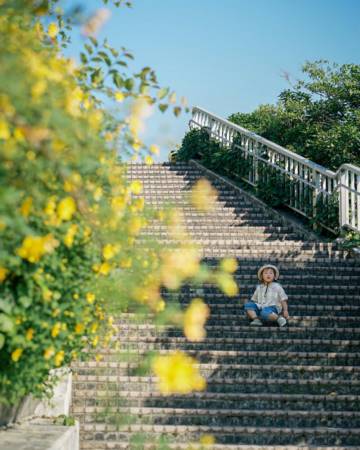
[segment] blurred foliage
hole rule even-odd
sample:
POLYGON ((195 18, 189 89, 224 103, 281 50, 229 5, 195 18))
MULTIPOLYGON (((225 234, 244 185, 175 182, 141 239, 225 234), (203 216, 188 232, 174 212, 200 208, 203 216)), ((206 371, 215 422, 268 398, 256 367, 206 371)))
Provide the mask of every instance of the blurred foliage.
MULTIPOLYGON (((156 103, 162 111, 172 106, 175 116, 181 112, 174 93, 158 86, 155 73, 149 66, 134 74, 129 73, 126 62, 134 57, 123 48, 116 50, 105 41, 101 44, 91 35, 86 40, 79 65, 63 56, 62 49, 68 42, 72 23, 59 8, 58 1, 0 0, 0 346, 0 403, 14 404, 27 394, 39 396, 50 395, 57 375, 52 369, 94 356, 98 360, 118 335, 113 315, 126 311, 155 316, 159 322, 186 328, 189 339, 197 339, 205 334, 202 328, 209 312, 198 299, 186 315, 176 303, 167 306, 161 295, 162 289, 177 290, 185 282, 213 282, 230 295, 238 292, 230 271, 223 268, 210 270, 201 264, 201 254, 188 240, 179 213, 174 210, 154 211, 148 208, 142 196, 142 184, 138 179, 129 183, 120 155, 132 154, 134 160, 141 159, 148 165, 152 164, 152 155, 160 151, 156 145, 146 148, 139 137, 151 107, 156 103), (142 245, 137 245, 138 236, 154 219, 167 226, 174 243, 173 248, 163 249, 155 242, 143 239, 142 245), (104 108, 105 99, 114 106, 128 101, 125 118, 104 108), (194 314, 202 316, 200 321, 194 319, 194 314)), ((194 362, 183 355, 179 356, 178 369, 189 370, 198 382, 186 381, 193 387, 204 387, 194 362)), ((174 354, 162 358, 159 383, 168 392, 172 389, 166 377, 174 374, 165 370, 174 354)), ((200 190, 192 199, 198 206, 206 200, 200 190)))

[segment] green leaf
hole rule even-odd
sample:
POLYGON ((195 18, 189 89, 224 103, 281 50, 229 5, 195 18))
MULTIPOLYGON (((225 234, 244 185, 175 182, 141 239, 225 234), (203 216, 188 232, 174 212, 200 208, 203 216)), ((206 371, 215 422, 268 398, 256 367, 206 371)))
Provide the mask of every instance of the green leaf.
POLYGON ((0 333, 0 351, 3 347, 5 342, 5 337, 4 335, 0 333))
POLYGON ((89 38, 91 42, 92 42, 95 47, 99 46, 98 45, 98 42, 95 38, 90 36, 89 38))
POLYGON ((135 83, 133 79, 132 78, 128 78, 127 81, 126 79, 124 85, 127 90, 130 91, 134 88, 135 83))
POLYGON ((87 44, 84 44, 85 49, 86 49, 89 54, 93 54, 93 50, 91 46, 87 44))
POLYGON ((21 296, 19 299, 19 303, 25 308, 28 308, 32 303, 32 299, 29 297, 25 296, 21 296))
POLYGON ((111 64, 111 60, 107 54, 108 53, 102 52, 104 51, 99 51, 98 54, 107 65, 110 66, 111 64))
POLYGON ((128 66, 126 62, 119 60, 115 62, 117 63, 116 64, 126 67, 128 66))
POLYGON ((174 107, 173 111, 175 116, 178 117, 181 113, 182 110, 181 107, 174 107))
POLYGON ((114 57, 118 57, 119 56, 119 52, 113 48, 110 48, 110 51, 114 57))
POLYGON ((82 52, 81 51, 80 56, 81 61, 83 64, 87 64, 88 60, 86 55, 82 52))
POLYGON ((165 112, 168 108, 169 105, 167 104, 159 104, 159 106, 158 106, 160 111, 163 112, 165 112))
POLYGON ((5 299, 0 299, 0 311, 1 309, 4 313, 9 314, 11 313, 12 307, 5 299))
POLYGON ((167 87, 168 88, 163 88, 158 91, 157 96, 159 100, 160 100, 167 96, 169 92, 170 89, 167 87))
POLYGON ((0 330, 8 334, 9 334, 13 333, 15 326, 14 328, 14 323, 12 319, 7 315, 3 314, 0 314, 0 330))
POLYGON ((123 54, 125 55, 124 56, 130 59, 134 60, 134 58, 132 54, 127 52, 123 54))
POLYGON ((124 83, 124 82, 121 76, 118 72, 114 72, 116 73, 113 73, 113 81, 115 85, 119 88, 123 87, 124 83))

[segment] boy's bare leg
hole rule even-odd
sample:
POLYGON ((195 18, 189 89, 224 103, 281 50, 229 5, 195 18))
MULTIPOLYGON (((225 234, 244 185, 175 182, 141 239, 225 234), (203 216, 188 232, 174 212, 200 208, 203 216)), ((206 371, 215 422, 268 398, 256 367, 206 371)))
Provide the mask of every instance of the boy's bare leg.
POLYGON ((247 310, 246 312, 249 319, 252 320, 257 319, 258 317, 255 311, 251 310, 247 310))
POLYGON ((270 313, 272 314, 269 314, 268 319, 270 321, 275 321, 273 322, 278 321, 276 320, 280 317, 276 314, 274 313, 270 313))

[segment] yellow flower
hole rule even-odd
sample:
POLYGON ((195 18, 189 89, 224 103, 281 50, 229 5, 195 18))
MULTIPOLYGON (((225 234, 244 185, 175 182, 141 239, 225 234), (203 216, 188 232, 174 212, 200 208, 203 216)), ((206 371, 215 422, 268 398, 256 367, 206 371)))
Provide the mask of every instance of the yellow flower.
POLYGON ((167 250, 162 253, 162 262, 161 275, 163 283, 168 289, 178 289, 183 280, 196 275, 199 269, 200 257, 199 253, 195 248, 189 247, 185 247, 176 252, 167 250))
POLYGON ((24 217, 28 217, 28 216, 30 212, 33 201, 33 200, 31 197, 27 197, 22 204, 20 208, 20 212, 24 217))
POLYGON ((48 36, 53 39, 54 38, 56 37, 59 31, 58 27, 56 23, 53 22, 49 24, 48 31, 48 36))
POLYGON ((22 246, 17 249, 17 254, 24 259, 25 259, 32 263, 38 262, 45 253, 49 253, 53 251, 58 245, 58 241, 50 234, 43 237, 35 236, 29 236, 25 237, 23 241, 22 246))
POLYGON ((78 225, 76 224, 72 224, 69 228, 64 238, 64 242, 65 244, 68 248, 72 247, 74 239, 75 236, 78 229, 78 225))
POLYGON ((143 189, 143 185, 141 181, 139 180, 135 180, 130 184, 129 188, 130 192, 135 193, 133 194, 138 195, 142 193, 143 189))
POLYGON ((77 324, 76 324, 75 328, 75 332, 76 334, 80 334, 84 331, 84 327, 85 328, 83 323, 79 323, 77 324))
POLYGON ((44 351, 43 355, 44 359, 49 360, 53 355, 54 357, 55 351, 53 347, 52 347, 50 347, 45 350, 44 351))
POLYGON ((96 322, 92 323, 92 324, 90 328, 90 332, 94 334, 98 330, 99 324, 96 322))
POLYGON ((47 84, 45 80, 37 80, 31 88, 31 94, 32 98, 36 100, 37 99, 42 96, 42 94, 46 91, 47 87, 47 84))
POLYGON ((96 361, 99 362, 103 359, 103 355, 97 354, 95 356, 96 361))
POLYGON ((92 341, 92 346, 95 347, 98 345, 99 341, 99 336, 95 336, 92 341))
POLYGON ((51 331, 51 335, 53 338, 57 337, 61 330, 62 326, 60 322, 56 322, 51 331))
POLYGON ((99 201, 102 197, 103 193, 103 191, 101 187, 97 187, 94 192, 93 195, 95 201, 99 201))
POLYGON ((233 273, 237 270, 238 266, 237 262, 235 258, 223 258, 220 264, 221 269, 225 272, 229 273, 233 273))
POLYGON ((92 232, 91 228, 87 226, 85 226, 83 233, 84 238, 87 239, 89 238, 92 232))
POLYGON ((48 201, 44 209, 44 213, 49 216, 51 216, 55 214, 56 206, 56 198, 55 196, 51 196, 48 201))
POLYGON ((25 337, 27 341, 28 339, 30 342, 33 338, 34 333, 34 329, 30 328, 26 331, 25 337))
POLYGON ((97 130, 99 129, 103 119, 103 113, 99 110, 95 110, 87 114, 88 121, 91 128, 95 129, 93 130, 97 130))
POLYGON ((161 299, 156 303, 154 308, 155 312, 159 312, 157 313, 164 311, 166 304, 164 300, 162 299, 161 299))
POLYGON ((121 91, 117 91, 114 96, 116 101, 120 103, 124 101, 125 97, 123 93, 121 91))
POLYGON ((46 302, 50 301, 53 295, 52 291, 46 288, 46 289, 43 290, 42 295, 43 300, 46 302))
POLYGON ((117 247, 114 245, 110 244, 106 244, 103 248, 102 252, 103 256, 104 259, 107 260, 111 259, 116 255, 117 251, 117 247))
POLYGON ((108 318, 108 325, 111 326, 112 325, 114 321, 114 317, 110 315, 108 318))
POLYGON ((125 269, 126 268, 131 268, 132 266, 132 260, 129 256, 128 258, 123 258, 120 262, 120 264, 119 264, 121 268, 125 269))
POLYGON ((215 439, 213 435, 209 434, 204 434, 200 439, 200 444, 205 445, 214 445, 215 443, 215 439))
POLYGON ((63 350, 62 350, 58 352, 57 352, 54 359, 55 363, 56 368, 57 367, 60 366, 63 361, 64 357, 65 354, 63 350))
POLYGON ((192 189, 190 198, 192 205, 200 211, 204 212, 208 212, 214 209, 217 197, 217 191, 214 189, 209 181, 205 179, 200 179, 195 185, 192 189))
POLYGON ((4 120, 0 120, 0 139, 6 140, 10 138, 11 134, 10 135, 10 130, 8 124, 4 120))
POLYGON ((232 276, 226 273, 220 273, 216 275, 216 280, 219 287, 226 296, 232 297, 236 296, 239 292, 238 287, 232 276))
POLYGON ((133 236, 135 236, 139 234, 143 225, 143 222, 141 217, 136 216, 131 218, 128 225, 128 229, 129 233, 133 236))
POLYGON ((94 294, 90 292, 89 291, 86 295, 86 299, 89 304, 93 304, 95 300, 95 294, 94 294))
POLYGON ((184 333, 188 340, 193 341, 201 341, 205 338, 206 334, 204 327, 206 321, 210 315, 210 311, 208 306, 199 298, 194 298, 191 303, 187 309, 184 315, 184 333))
POLYGON ((157 155, 159 155, 160 151, 160 149, 157 145, 153 144, 154 145, 150 145, 149 150, 152 154, 157 155))
POLYGON ((20 358, 23 352, 23 349, 19 348, 18 348, 12 352, 11 357, 12 361, 17 362, 20 358))
POLYGON ((141 211, 144 209, 145 202, 143 197, 138 198, 134 199, 133 204, 132 202, 131 208, 132 212, 136 212, 141 211))
POLYGON ((64 220, 65 221, 70 220, 76 211, 76 205, 74 199, 71 197, 67 197, 60 201, 58 205, 57 210, 57 214, 60 220, 64 220))
POLYGON ((24 142, 25 138, 25 136, 22 130, 23 129, 16 127, 18 128, 15 128, 13 133, 14 139, 18 142, 24 142))
POLYGON ((144 159, 145 164, 149 166, 151 166, 153 164, 153 160, 151 156, 150 155, 146 155, 144 159))
POLYGON ((106 275, 110 272, 111 268, 111 266, 108 262, 104 262, 100 264, 96 264, 92 267, 95 272, 102 275, 106 275))
POLYGON ((202 377, 196 364, 196 360, 182 352, 177 351, 165 356, 158 356, 154 358, 152 368, 155 374, 158 378, 158 387, 161 393, 166 395, 175 394, 187 394, 193 391, 205 390, 206 386, 206 380, 202 377))
POLYGON ((1 267, 0 265, 0 283, 2 283, 5 279, 6 278, 8 273, 9 273, 9 270, 4 267, 1 267))

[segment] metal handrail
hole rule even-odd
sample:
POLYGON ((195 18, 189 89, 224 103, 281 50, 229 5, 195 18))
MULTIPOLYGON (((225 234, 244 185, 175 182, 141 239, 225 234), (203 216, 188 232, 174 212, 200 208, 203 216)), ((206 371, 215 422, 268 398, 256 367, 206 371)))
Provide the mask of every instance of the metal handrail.
MULTIPOLYGON (((360 232, 360 168, 352 164, 342 164, 336 172, 328 169, 240 126, 198 107, 194 107, 190 124, 190 128, 203 128, 207 130, 211 138, 219 142, 226 148, 234 145, 247 159, 252 158, 252 167, 247 176, 242 178, 251 185, 256 186, 259 178, 258 167, 259 162, 263 163, 284 174, 297 183, 290 199, 286 204, 292 209, 309 218, 314 218, 320 194, 325 203, 338 192, 339 220, 339 228, 346 227, 360 232), (311 205, 303 205, 305 188, 312 189, 311 198, 311 205), (232 143, 237 135, 241 140, 241 145, 232 143), (261 156, 260 151, 266 154, 267 158, 261 156)), ((324 227, 332 231, 336 230, 323 223, 324 227)))

